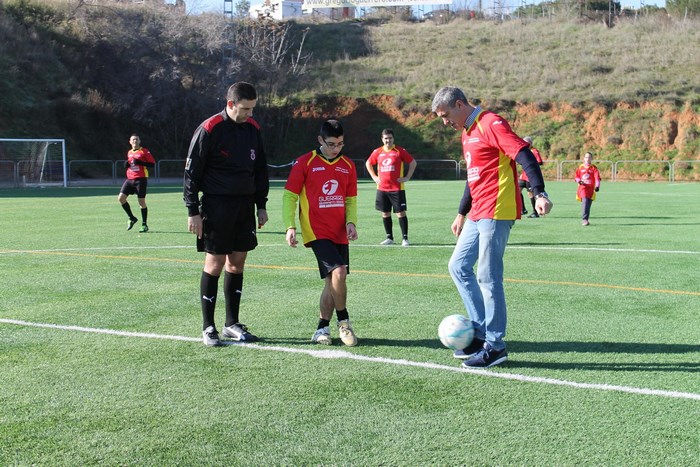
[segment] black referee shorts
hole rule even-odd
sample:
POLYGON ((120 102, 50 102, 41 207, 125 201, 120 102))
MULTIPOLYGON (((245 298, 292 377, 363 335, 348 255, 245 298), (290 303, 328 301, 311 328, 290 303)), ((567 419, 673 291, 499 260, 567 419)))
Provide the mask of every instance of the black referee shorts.
POLYGON ((257 225, 255 213, 255 203, 253 197, 223 197, 207 195, 202 195, 200 211, 203 221, 203 231, 202 238, 197 240, 197 251, 220 255, 235 252, 246 252, 254 249, 257 245, 256 229, 257 225))

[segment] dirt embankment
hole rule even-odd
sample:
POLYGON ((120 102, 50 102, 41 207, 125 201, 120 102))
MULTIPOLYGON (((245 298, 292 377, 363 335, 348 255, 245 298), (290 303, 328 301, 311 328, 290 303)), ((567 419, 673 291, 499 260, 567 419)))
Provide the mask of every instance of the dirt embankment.
MULTIPOLYGON (((689 103, 680 107, 669 104, 620 102, 612 105, 555 103, 551 104, 535 103, 490 102, 481 104, 486 108, 496 111, 508 119, 520 136, 533 135, 537 145, 545 150, 548 158, 565 159, 578 159, 584 151, 603 153, 612 158, 700 160, 700 114, 689 103)), ((430 97, 421 105, 403 104, 400 98, 389 96, 376 96, 365 99, 337 97, 311 101, 300 105, 292 110, 294 120, 310 122, 309 130, 314 131, 318 120, 332 116, 339 117, 354 134, 360 133, 359 141, 353 138, 347 148, 358 154, 367 154, 381 142, 376 128, 381 126, 404 127, 426 135, 432 133, 428 126, 435 117, 430 111, 430 97)))

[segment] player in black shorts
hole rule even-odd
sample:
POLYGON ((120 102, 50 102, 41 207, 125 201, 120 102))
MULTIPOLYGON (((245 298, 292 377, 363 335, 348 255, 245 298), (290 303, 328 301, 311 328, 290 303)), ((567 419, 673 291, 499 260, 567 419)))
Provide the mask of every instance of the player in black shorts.
POLYGON ((405 183, 410 180, 417 166, 417 162, 407 150, 402 147, 395 145, 393 130, 389 128, 382 130, 382 141, 383 145, 375 149, 368 158, 365 165, 367 171, 377 185, 375 208, 381 212, 382 219, 386 234, 386 238, 379 244, 384 245, 394 245, 393 228, 393 223, 391 215, 392 208, 398 219, 402 235, 402 246, 409 246, 408 233, 408 218, 406 212, 407 206, 406 202, 405 183))
POLYGON ((269 184, 266 158, 259 126, 251 116, 257 100, 256 90, 250 83, 238 82, 228 89, 225 109, 202 123, 195 132, 190 146, 184 176, 184 200, 188 210, 188 230, 197 236, 197 250, 206 253, 200 284, 204 344, 211 346, 222 345, 214 319, 219 277, 224 271, 224 294, 226 309, 226 320, 222 332, 223 337, 244 342, 252 342, 258 340, 239 319, 240 302, 243 288, 243 273, 247 253, 257 247, 256 228, 262 228, 268 219, 266 208, 269 184), (255 212, 257 206, 257 223, 255 212))
POLYGON ((133 214, 127 199, 129 195, 136 194, 141 209, 142 221, 140 232, 144 233, 149 231, 147 223, 148 211, 145 198, 148 184, 149 170, 155 166, 155 160, 149 150, 140 146, 140 137, 136 134, 131 134, 129 142, 133 149, 128 151, 127 158, 124 162, 127 177, 120 190, 118 197, 119 202, 129 218, 127 226, 127 230, 131 230, 138 221, 138 218, 133 214))

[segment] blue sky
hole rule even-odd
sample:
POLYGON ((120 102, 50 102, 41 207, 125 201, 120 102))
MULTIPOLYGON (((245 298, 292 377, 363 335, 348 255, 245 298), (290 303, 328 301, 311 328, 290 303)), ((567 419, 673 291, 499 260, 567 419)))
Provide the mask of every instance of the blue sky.
MULTIPOLYGON (((189 12, 193 10, 196 12, 204 11, 223 12, 224 0, 185 0, 189 12)), ((648 6, 649 5, 665 6, 665 0, 620 0, 621 6, 626 7, 638 8, 643 4, 648 6)), ((249 0, 252 5, 257 5, 262 3, 262 0, 249 0)), ((514 0, 511 3, 519 5, 520 1, 514 0)), ((233 0, 234 7, 238 0, 233 0)), ((174 3, 174 1, 166 0, 169 3, 174 3)), ((463 0, 458 3, 465 4, 464 0, 463 0)), ((428 10, 429 7, 425 9, 428 10)))

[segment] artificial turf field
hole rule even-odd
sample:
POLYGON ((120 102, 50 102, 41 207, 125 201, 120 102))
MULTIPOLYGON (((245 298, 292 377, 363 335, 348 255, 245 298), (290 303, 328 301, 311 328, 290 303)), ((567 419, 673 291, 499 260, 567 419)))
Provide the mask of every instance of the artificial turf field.
MULTIPOLYGON (((0 465, 699 465, 700 453, 700 184, 604 183, 593 206, 590 227, 581 227, 574 182, 548 182, 547 189, 556 206, 548 218, 519 220, 513 228, 505 258, 509 361, 490 370, 465 371, 435 337, 441 317, 464 310, 446 269, 455 240, 450 229, 464 182, 411 181, 407 186, 411 247, 378 247, 385 234, 374 206, 374 184, 360 183, 358 240, 351 245, 348 308, 360 345, 344 348, 332 329, 335 346, 320 348, 309 343, 316 326, 321 282, 311 250, 286 247, 281 217, 281 183, 274 184, 268 206, 270 222, 258 232, 260 246, 248 255, 240 320, 263 339, 258 345, 202 346, 198 286, 204 256, 195 252, 179 187, 151 185, 148 196, 150 233, 126 232, 126 217, 116 201, 119 187, 1 190, 0 293, 0 465)), ((223 301, 218 302, 217 322, 224 323, 223 301)))

